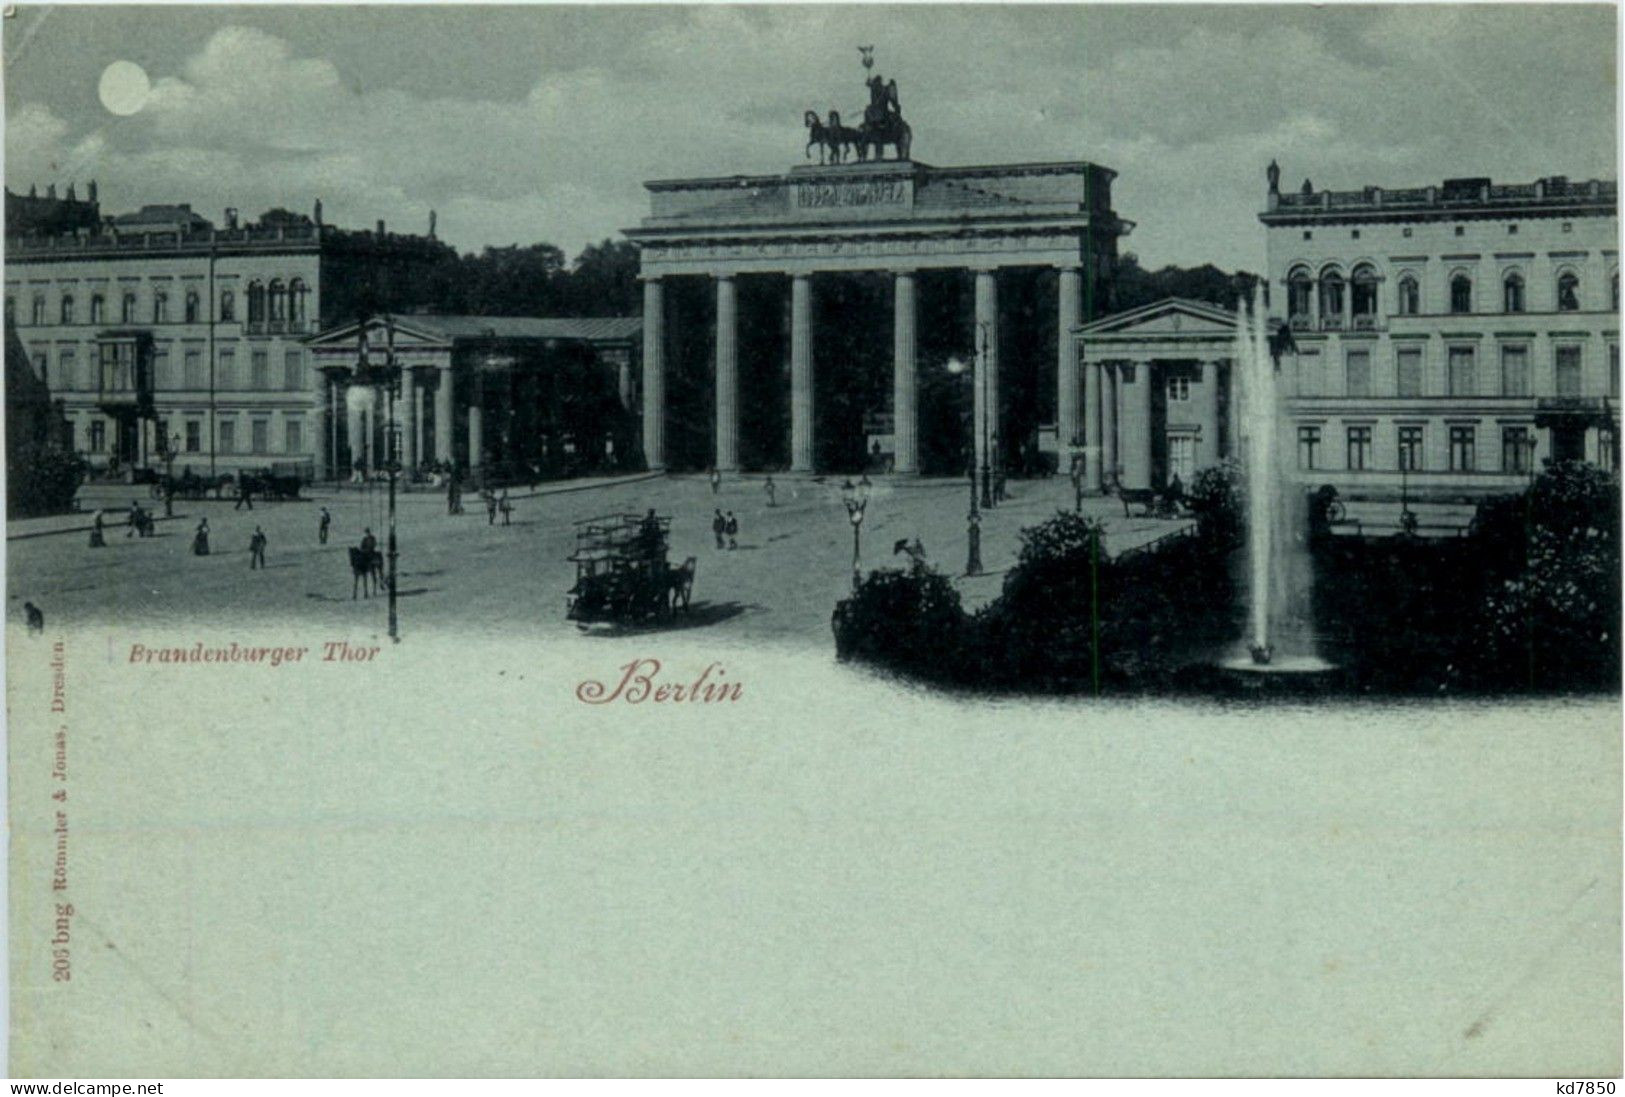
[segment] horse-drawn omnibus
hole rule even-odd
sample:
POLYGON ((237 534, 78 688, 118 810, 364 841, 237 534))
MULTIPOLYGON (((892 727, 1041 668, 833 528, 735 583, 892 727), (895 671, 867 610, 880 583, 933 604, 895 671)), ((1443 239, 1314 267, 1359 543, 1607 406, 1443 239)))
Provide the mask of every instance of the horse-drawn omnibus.
POLYGON ((575 522, 576 547, 568 559, 576 565, 576 582, 568 593, 567 618, 583 624, 594 622, 627 623, 672 616, 679 606, 688 611, 697 561, 692 555, 676 568, 668 560, 670 518, 657 516, 652 510, 645 515, 609 515, 575 522))

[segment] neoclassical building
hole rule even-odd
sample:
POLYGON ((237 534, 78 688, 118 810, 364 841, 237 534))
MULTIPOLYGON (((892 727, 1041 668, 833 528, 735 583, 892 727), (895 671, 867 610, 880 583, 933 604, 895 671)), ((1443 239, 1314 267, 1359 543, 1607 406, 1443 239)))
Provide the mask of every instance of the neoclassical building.
POLYGON ((904 159, 797 167, 783 174, 666 180, 645 183, 651 197, 650 215, 625 234, 640 247, 643 290, 642 444, 649 468, 667 466, 666 364, 673 327, 695 322, 669 306, 666 285, 673 277, 696 276, 709 280, 714 296, 711 457, 718 470, 740 468, 741 369, 777 371, 777 363, 741 362, 739 327, 740 283, 768 274, 786 278, 789 319, 787 400, 790 468, 813 472, 821 418, 814 373, 848 367, 821 350, 826 333, 816 329, 815 298, 824 279, 849 274, 879 274, 890 279, 891 321, 875 336, 891 346, 890 411, 894 470, 905 474, 919 471, 919 289, 924 272, 967 270, 974 275, 974 447, 977 464, 999 448, 1007 373, 1001 377, 1001 348, 1009 346, 1009 333, 999 332, 1001 282, 1018 268, 1056 271, 1055 404, 1060 438, 1076 435, 1080 410, 1074 327, 1104 310, 1120 238, 1132 228, 1111 209, 1112 170, 1083 161, 944 168, 904 159))
POLYGON ((319 201, 312 216, 272 210, 255 223, 240 224, 236 210, 227 210, 218 228, 185 205, 148 206, 128 215, 101 217, 93 188, 89 200, 7 196, 5 305, 36 374, 63 404, 73 445, 99 467, 159 467, 172 454, 175 466, 204 474, 290 461, 320 477, 328 472, 318 439, 316 382, 303 341, 313 333, 366 307, 391 307, 413 298, 415 274, 453 253, 432 236, 372 231, 348 231, 322 223, 319 201))
MULTIPOLYGON (((1619 269, 1616 183, 1548 178, 1517 186, 1467 178, 1421 188, 1280 192, 1273 164, 1264 212, 1271 323, 1288 325, 1293 341, 1281 356, 1279 375, 1290 423, 1289 473, 1308 486, 1329 483, 1354 496, 1472 496, 1517 489, 1545 459, 1583 459, 1614 470, 1619 462, 1619 269)), ((1078 327, 1085 453, 1101 457, 1087 466, 1090 486, 1110 484, 1114 471, 1125 487, 1162 487, 1175 472, 1188 484, 1191 472, 1235 451, 1237 401, 1232 398, 1233 311, 1191 301, 1165 301, 1078 327)))

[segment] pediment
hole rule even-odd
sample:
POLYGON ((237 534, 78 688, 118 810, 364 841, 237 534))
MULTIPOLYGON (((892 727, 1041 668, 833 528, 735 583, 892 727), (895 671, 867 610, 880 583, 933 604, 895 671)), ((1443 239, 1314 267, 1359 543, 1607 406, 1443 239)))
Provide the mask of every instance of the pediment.
POLYGON ((1119 336, 1148 337, 1153 336, 1232 337, 1236 329, 1236 318, 1233 312, 1207 303, 1177 298, 1172 298, 1102 318, 1077 330, 1082 334, 1092 336, 1119 336))
MULTIPOLYGON (((374 348, 383 348, 391 342, 391 326, 393 346, 399 351, 417 348, 443 348, 450 345, 443 334, 415 326, 410 318, 395 318, 390 325, 381 318, 370 318, 365 325, 367 343, 374 348)), ((306 345, 318 350, 339 347, 355 347, 358 342, 358 333, 362 326, 359 322, 351 322, 322 332, 308 339, 306 345)))

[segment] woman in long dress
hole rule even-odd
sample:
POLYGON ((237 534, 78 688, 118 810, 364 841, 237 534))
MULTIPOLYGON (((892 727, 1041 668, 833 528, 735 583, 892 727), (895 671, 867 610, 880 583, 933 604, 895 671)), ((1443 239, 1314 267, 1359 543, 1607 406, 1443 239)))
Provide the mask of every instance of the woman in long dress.
POLYGON ((93 523, 89 540, 89 548, 105 547, 103 512, 99 509, 93 514, 93 523))
POLYGON ((205 556, 210 554, 209 541, 209 532, 207 519, 203 517, 200 521, 195 533, 192 546, 193 555, 205 556))

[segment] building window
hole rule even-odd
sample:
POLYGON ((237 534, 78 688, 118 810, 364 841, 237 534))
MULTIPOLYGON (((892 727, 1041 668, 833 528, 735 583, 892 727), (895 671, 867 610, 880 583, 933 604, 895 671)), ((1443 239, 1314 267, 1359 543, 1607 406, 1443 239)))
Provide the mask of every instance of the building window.
POLYGON ((1307 271, 1301 268, 1292 272, 1288 281, 1288 304, 1289 320, 1294 319, 1306 323, 1311 315, 1311 307, 1312 282, 1307 271))
POLYGON ((1378 312, 1378 279, 1375 269, 1366 263, 1353 269, 1351 303, 1355 327, 1369 327, 1373 325, 1378 312))
POLYGON ((196 291, 188 291, 185 298, 184 309, 185 323, 197 323, 199 319, 199 296, 196 291))
POLYGON ((1470 277, 1463 273, 1459 273, 1452 277, 1450 284, 1450 312, 1454 314, 1465 314, 1472 312, 1472 283, 1470 277))
POLYGON ((1298 430, 1298 467, 1303 470, 1315 470, 1317 466, 1321 434, 1320 428, 1315 426, 1300 426, 1298 430))
POLYGON ((106 445, 106 421, 99 419, 93 419, 89 427, 89 448, 92 453, 103 453, 106 445))
POLYGON ((206 388, 206 379, 204 373, 201 349, 189 348, 184 351, 184 385, 186 389, 195 391, 206 388))
POLYGON ((1190 400, 1189 389, 1190 382, 1188 376, 1181 374, 1171 374, 1166 378, 1167 388, 1167 401, 1171 403, 1186 402, 1190 400))
POLYGON ((266 454, 269 450, 269 420, 261 418, 251 420, 251 440, 252 454, 266 454))
POLYGON ((64 294, 60 301, 60 323, 64 325, 70 325, 75 323, 75 300, 71 294, 64 294))
POLYGON ((1408 238, 1412 237, 1413 233, 1412 227, 1407 226, 1402 229, 1402 236, 1408 238))
POLYGON ((1398 465, 1401 470, 1410 471, 1420 471, 1423 467, 1423 426, 1400 426, 1398 430, 1398 465))
POLYGON ((1532 440, 1527 428, 1520 426, 1504 428, 1502 434, 1502 471, 1509 473, 1527 474, 1531 467, 1531 459, 1530 444, 1532 440))
POLYGON ((58 388, 63 391, 71 391, 77 388, 78 382, 76 360, 76 351, 72 348, 64 348, 59 353, 59 370, 57 382, 58 388))
POLYGON ((1557 305, 1558 311, 1578 311, 1580 306, 1578 297, 1579 279, 1573 272, 1565 272, 1559 276, 1557 284, 1557 305))
POLYGON ((168 322, 167 309, 167 294, 161 291, 154 294, 153 300, 152 317, 154 325, 168 322))
POLYGON ((1582 379, 1581 348, 1577 346, 1563 346, 1556 349, 1555 378, 1556 397, 1579 397, 1582 393, 1582 379))
POLYGON ((45 351, 35 352, 33 359, 34 372, 38 378, 48 386, 50 382, 48 371, 48 361, 45 351))
POLYGON ((91 297, 89 322, 93 324, 100 324, 105 322, 105 300, 102 294, 96 294, 91 297))
POLYGON ((1351 233, 1351 239, 1360 239, 1361 233, 1359 229, 1354 229, 1351 233))
POLYGON ((46 324, 47 310, 46 301, 43 295, 38 295, 33 298, 32 302, 31 321, 33 325, 42 326, 46 324))
POLYGON ((1517 234, 1519 227, 1517 224, 1510 224, 1507 228, 1508 234, 1517 234))
POLYGON ((1608 390, 1611 397, 1619 397, 1621 393, 1620 362, 1620 351, 1618 343, 1611 343, 1609 347, 1609 371, 1608 390))
POLYGON ((184 447, 186 453, 196 453, 201 452, 201 433, 202 423, 198 420, 188 420, 185 424, 185 434, 184 447))
POLYGON ((250 284, 247 291, 248 301, 248 323, 253 324, 263 323, 265 319, 265 288, 257 281, 250 284))
POLYGON ((295 454, 302 452, 304 448, 303 439, 303 421, 297 418, 287 418, 285 424, 284 453, 295 454))
POLYGON ((1398 310, 1401 315, 1416 315, 1419 311, 1419 286, 1415 277, 1407 274, 1401 278, 1398 284, 1398 310))
POLYGON ((1370 462, 1372 438, 1372 428, 1368 426, 1352 426, 1347 429, 1347 469, 1356 471, 1366 469, 1370 462))
POLYGON ((273 280, 270 285, 269 292, 269 319, 273 322, 284 321, 287 317, 287 301, 285 288, 281 280, 273 280))
POLYGON ((1620 310, 1620 299, 1619 276, 1617 270, 1611 277, 1611 311, 1618 313, 1620 310))
POLYGON ((235 314, 235 299, 232 291, 226 290, 221 293, 219 311, 221 322, 234 322, 235 314))
POLYGON ((263 349, 253 349, 251 353, 251 367, 250 388, 257 391, 269 389, 268 352, 263 349))
POLYGON ((165 390, 177 387, 170 374, 170 358, 168 346, 160 346, 154 349, 153 366, 153 384, 155 390, 161 389, 165 390))
POLYGON ((1507 275, 1504 281, 1504 298, 1503 311, 1507 313, 1521 313, 1525 311, 1525 290, 1523 277, 1515 272, 1507 275))
POLYGON ((219 351, 218 366, 215 388, 221 391, 233 391, 237 386, 235 375, 235 348, 227 347, 219 351))
POLYGON ((132 292, 126 292, 121 299, 121 323, 130 324, 137 322, 137 302, 136 295, 132 292))
POLYGON ((1464 235, 1464 226, 1458 225, 1454 227, 1454 235, 1459 237, 1464 235))
POLYGON ((1341 275, 1334 270, 1323 273, 1321 280, 1320 313, 1323 327, 1341 327, 1344 308, 1344 296, 1345 286, 1341 275))
POLYGON ((1307 241, 1312 240, 1312 230, 1305 230, 1303 233, 1303 240, 1307 241))
POLYGON ((289 320, 296 325, 295 330, 307 320, 307 304, 308 288, 301 279, 296 278, 291 281, 288 292, 288 310, 289 320))
POLYGON ((1449 467, 1451 471, 1473 471, 1475 467, 1475 428, 1471 426, 1451 426, 1449 432, 1449 467))
POLYGON ((1450 347, 1448 355, 1448 394, 1452 396, 1471 396, 1476 394, 1474 352, 1472 347, 1450 347))
POLYGON ((229 418, 220 420, 217 425, 217 451, 226 454, 232 454, 236 452, 235 421, 229 418))
POLYGON ((301 391, 305 388, 304 367, 302 352, 296 349, 290 349, 285 352, 283 386, 285 390, 293 392, 301 391))
POLYGON ((1603 472, 1615 472, 1619 464, 1619 436, 1611 425, 1605 425, 1598 428, 1598 466, 1603 472))
POLYGON ((1370 395, 1370 352, 1363 350, 1350 350, 1346 357, 1346 395, 1352 397, 1366 397, 1370 395))
POLYGON ((1501 395, 1508 397, 1525 397, 1531 396, 1527 348, 1522 346, 1506 346, 1502 348, 1501 395))

